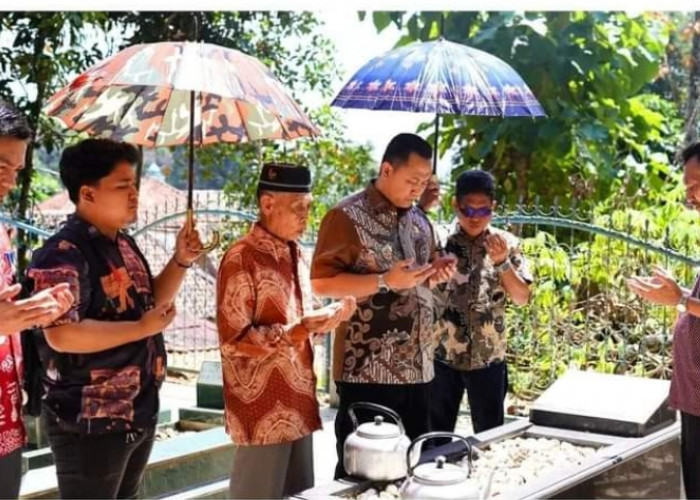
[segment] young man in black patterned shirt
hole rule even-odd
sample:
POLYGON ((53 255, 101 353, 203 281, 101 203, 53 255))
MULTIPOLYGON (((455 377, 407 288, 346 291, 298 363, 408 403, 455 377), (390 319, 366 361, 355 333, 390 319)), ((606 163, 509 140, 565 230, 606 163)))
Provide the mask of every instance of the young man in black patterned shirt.
POLYGON ((60 160, 60 176, 76 209, 64 225, 35 252, 28 273, 37 292, 61 283, 68 283, 75 300, 71 308, 37 335, 37 347, 46 376, 42 412, 47 425, 49 442, 55 458, 60 498, 136 498, 152 447, 159 408, 158 391, 165 377, 166 355, 162 331, 173 320, 175 313, 173 302, 188 269, 201 253, 202 245, 196 230, 185 225, 179 233, 172 258, 157 276, 153 276, 148 263, 133 239, 123 231, 137 217, 138 197, 134 167, 139 154, 134 146, 105 139, 88 139, 65 149, 60 160))

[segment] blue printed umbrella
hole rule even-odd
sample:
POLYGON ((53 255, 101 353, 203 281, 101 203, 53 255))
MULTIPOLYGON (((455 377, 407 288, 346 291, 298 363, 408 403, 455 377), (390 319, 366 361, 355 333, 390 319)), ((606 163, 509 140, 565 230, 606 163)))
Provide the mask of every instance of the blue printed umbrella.
POLYGON ((433 167, 435 172, 437 159, 437 145, 440 114, 511 117, 509 116, 545 116, 545 112, 527 85, 512 67, 500 59, 486 52, 440 38, 430 42, 418 42, 389 51, 371 60, 358 70, 330 104, 335 107, 436 113, 435 141, 433 167))

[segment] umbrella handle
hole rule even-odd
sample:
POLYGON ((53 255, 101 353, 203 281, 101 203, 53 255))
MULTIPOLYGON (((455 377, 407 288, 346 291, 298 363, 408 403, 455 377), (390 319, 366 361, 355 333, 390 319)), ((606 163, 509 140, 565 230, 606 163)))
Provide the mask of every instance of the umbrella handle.
MULTIPOLYGON (((205 254, 209 253, 220 245, 221 239, 219 231, 213 231, 211 240, 202 246, 202 253, 205 254)), ((187 224, 188 228, 193 229, 195 226, 193 213, 193 209, 187 209, 187 224)))
POLYGON ((203 251, 205 254, 210 252, 220 246, 221 240, 220 233, 217 231, 212 231, 212 237, 210 241, 203 246, 203 251))

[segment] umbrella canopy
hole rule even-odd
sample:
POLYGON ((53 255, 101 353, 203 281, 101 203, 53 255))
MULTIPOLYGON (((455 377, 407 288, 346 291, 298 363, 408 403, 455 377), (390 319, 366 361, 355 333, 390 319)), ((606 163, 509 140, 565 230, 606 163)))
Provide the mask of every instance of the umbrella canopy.
POLYGON ((82 73, 74 81, 51 97, 45 108, 46 113, 61 120, 71 129, 93 135, 150 147, 186 145, 192 137, 197 145, 264 139, 291 139, 320 133, 268 68, 256 59, 241 52, 211 44, 184 42, 163 42, 131 46, 82 73), (193 92, 195 103, 192 114, 190 106, 193 92), (190 114, 194 119, 194 129, 190 128, 190 114))
POLYGON ((527 85, 511 66, 500 59, 485 52, 446 40, 442 38, 431 42, 418 42, 389 51, 371 60, 358 70, 333 100, 332 105, 337 107, 463 115, 496 116, 544 116, 545 112, 527 85))
MULTIPOLYGON (((320 133, 268 68, 256 59, 241 52, 211 44, 186 42, 162 42, 131 46, 90 68, 50 98, 45 110, 47 114, 60 120, 71 129, 92 135, 149 147, 171 146, 189 144, 188 187, 188 221, 193 222, 194 147, 220 142, 239 142, 264 139, 293 139, 306 136, 316 136, 320 133)), ((219 236, 215 232, 215 240, 206 250, 215 248, 219 236)))

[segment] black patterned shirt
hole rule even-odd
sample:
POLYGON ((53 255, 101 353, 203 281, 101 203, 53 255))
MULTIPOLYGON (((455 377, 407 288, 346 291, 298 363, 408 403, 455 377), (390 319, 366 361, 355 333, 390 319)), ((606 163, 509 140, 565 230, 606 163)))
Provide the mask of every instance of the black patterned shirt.
MULTIPOLYGON (((410 384, 429 382, 434 377, 432 336, 434 314, 432 292, 425 283, 407 290, 378 293, 358 300, 357 310, 338 337, 343 344, 341 381, 355 383, 410 384)), ((378 274, 387 272, 398 261, 413 258, 418 266, 428 263, 432 258, 434 247, 432 229, 428 221, 417 208, 397 209, 376 189, 373 180, 366 189, 343 200, 324 217, 319 232, 312 265, 311 279, 332 277, 342 273, 363 274, 378 274)))
MULTIPOLYGON (((42 408, 67 430, 84 433, 103 433, 148 428, 156 425, 159 406, 158 390, 165 376, 166 356, 162 333, 101 352, 85 354, 59 353, 49 346, 43 334, 37 336, 38 350, 45 373, 44 383, 46 392, 42 408)), ((36 292, 63 282, 68 282, 75 301, 70 310, 51 326, 58 326, 90 319, 102 321, 138 321, 146 311, 154 307, 153 280, 148 264, 131 237, 120 232, 114 241, 103 235, 93 226, 75 216, 71 216, 58 232, 35 252, 28 272, 36 292)))

